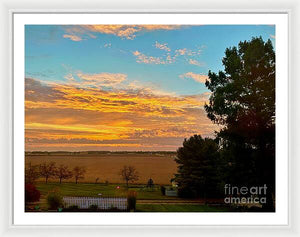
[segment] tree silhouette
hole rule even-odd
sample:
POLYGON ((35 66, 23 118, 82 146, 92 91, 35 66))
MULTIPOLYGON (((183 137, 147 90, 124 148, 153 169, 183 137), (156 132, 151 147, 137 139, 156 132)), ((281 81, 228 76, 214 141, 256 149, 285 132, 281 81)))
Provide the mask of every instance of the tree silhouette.
POLYGON ((148 182, 147 183, 147 187, 152 188, 153 188, 154 184, 153 180, 151 179, 153 178, 149 178, 148 182))
POLYGON ((123 177, 122 178, 126 183, 127 189, 128 187, 128 183, 131 182, 137 181, 139 179, 139 175, 135 168, 132 166, 126 166, 126 165, 120 170, 119 174, 123 177))
POLYGON ((68 167, 64 165, 60 165, 57 169, 56 175, 59 179, 60 184, 61 184, 63 179, 68 179, 72 177, 73 175, 72 171, 70 171, 68 167))
POLYGON ((185 139, 182 147, 178 148, 177 152, 177 156, 175 160, 178 164, 178 172, 175 176, 175 180, 178 185, 178 192, 179 196, 184 197, 205 197, 214 197, 219 194, 218 186, 220 182, 219 165, 219 158, 218 147, 217 143, 213 140, 208 138, 203 139, 200 135, 195 135, 187 139, 185 139))
POLYGON ((86 172, 86 171, 85 167, 77 166, 75 168, 74 166, 73 173, 73 174, 75 178, 75 182, 77 185, 78 181, 78 180, 83 179, 84 179, 84 175, 86 172))
POLYGON ((209 80, 205 82, 207 87, 212 93, 209 99, 209 104, 205 105, 205 109, 209 118, 215 123, 221 125, 221 130, 217 133, 223 152, 231 165, 230 169, 229 181, 234 184, 239 185, 260 185, 267 184, 267 203, 266 208, 274 210, 273 205, 272 194, 275 189, 275 53, 271 41, 264 42, 261 37, 248 41, 240 42, 238 47, 227 48, 225 52, 225 56, 222 61, 225 69, 217 74, 210 71, 208 72, 209 80))
POLYGON ((52 177, 55 177, 57 169, 56 171, 56 164, 55 162, 51 162, 49 163, 44 163, 39 166, 39 168, 40 176, 45 178, 45 182, 48 183, 48 179, 52 177))
POLYGON ((37 165, 32 165, 30 161, 29 163, 25 168, 25 183, 28 184, 34 184, 36 181, 40 176, 39 166, 37 165))

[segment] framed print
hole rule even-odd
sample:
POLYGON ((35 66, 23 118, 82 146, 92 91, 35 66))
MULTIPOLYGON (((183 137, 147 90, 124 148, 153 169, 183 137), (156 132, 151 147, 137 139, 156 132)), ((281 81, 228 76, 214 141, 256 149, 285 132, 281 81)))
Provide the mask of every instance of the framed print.
POLYGON ((14 223, 19 224, 61 224, 128 225, 153 223, 157 225, 242 224, 287 224, 287 112, 287 60, 288 14, 222 15, 222 25, 214 14, 54 14, 14 14, 14 149, 14 188, 14 192, 26 197, 21 201, 19 195, 14 197, 14 223), (77 219, 78 213, 86 218, 77 219), (238 18, 240 24, 234 24, 238 18))
POLYGON ((12 99, 10 183, 10 228, 51 226, 62 228, 143 227, 175 228, 179 226, 184 228, 240 226, 262 228, 270 226, 287 230, 291 227, 290 166, 290 93, 290 11, 246 12, 138 11, 26 11, 10 10, 12 99))

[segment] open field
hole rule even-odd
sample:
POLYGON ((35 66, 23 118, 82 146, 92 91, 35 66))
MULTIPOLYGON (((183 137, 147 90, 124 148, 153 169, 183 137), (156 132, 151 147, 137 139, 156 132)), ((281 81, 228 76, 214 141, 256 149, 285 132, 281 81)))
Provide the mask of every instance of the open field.
POLYGON ((73 179, 64 181, 60 185, 57 179, 52 179, 46 184, 44 179, 40 179, 36 184, 37 189, 41 192, 41 197, 38 203, 33 204, 31 208, 38 204, 40 211, 48 211, 48 206, 46 200, 47 194, 54 190, 58 191, 61 196, 104 197, 126 197, 129 190, 133 190, 137 192, 137 212, 200 212, 231 211, 224 207, 207 205, 201 199, 184 199, 162 195, 159 184, 170 185, 170 181, 177 169, 177 165, 174 159, 176 153, 140 153, 136 152, 102 153, 96 153, 90 154, 89 153, 61 153, 42 153, 26 154, 26 165, 30 162, 35 166, 44 162, 56 162, 57 167, 61 164, 68 165, 70 169, 76 166, 85 166, 87 171, 85 179, 76 184, 73 179), (130 184, 128 190, 127 188, 119 175, 119 170, 125 165, 133 165, 140 174, 140 178, 136 184, 130 184), (155 186, 151 189, 146 187, 146 183, 150 177, 154 180, 155 186), (94 183, 97 177, 99 177, 98 183, 94 183), (110 183, 105 183, 106 179, 110 183))
MULTIPOLYGON (((170 180, 176 172, 177 168, 176 162, 174 161, 175 153, 148 153, 123 152, 118 153, 96 153, 92 154, 84 153, 57 153, 25 154, 25 162, 27 166, 30 161, 34 166, 46 162, 56 162, 57 167, 61 164, 66 165, 71 169, 76 166, 84 166, 87 171, 83 180, 79 182, 94 183, 97 177, 99 178, 98 182, 104 183, 106 180, 110 183, 121 183, 123 182, 119 174, 120 169, 125 165, 131 165, 135 167, 139 173, 139 179, 136 183, 146 183, 151 176, 155 184, 170 184, 170 180)), ((74 179, 66 180, 65 181, 70 182, 74 182, 74 179)), ((49 181, 58 181, 55 179, 49 179, 49 181)), ((39 179, 39 181, 43 181, 43 179, 39 179)))

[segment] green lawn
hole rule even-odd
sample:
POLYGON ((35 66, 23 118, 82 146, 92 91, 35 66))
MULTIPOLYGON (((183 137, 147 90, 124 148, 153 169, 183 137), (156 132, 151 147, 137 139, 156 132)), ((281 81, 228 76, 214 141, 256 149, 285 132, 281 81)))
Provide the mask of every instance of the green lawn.
POLYGON ((137 212, 226 212, 230 211, 230 209, 223 207, 216 207, 204 205, 189 205, 185 204, 181 205, 169 204, 137 204, 137 212))
MULTIPOLYGON (((71 183, 61 183, 63 184, 55 183, 47 183, 49 184, 41 183, 36 184, 37 189, 41 192, 42 197, 45 197, 49 191, 55 190, 55 189, 59 191, 62 196, 80 196, 99 197, 98 194, 102 194, 103 197, 116 197, 127 196, 127 189, 124 184, 111 184, 107 185, 103 184, 77 183, 79 184, 71 183), (121 188, 117 188, 118 185, 121 188)), ((137 199, 177 199, 176 197, 172 197, 164 196, 161 194, 159 186, 155 186, 152 190, 144 187, 146 185, 133 185, 128 189, 137 191, 137 199)))
MULTIPOLYGON (((40 208, 45 211, 47 210, 47 206, 45 198, 50 191, 56 190, 63 196, 78 196, 95 197, 99 197, 98 193, 102 193, 102 197, 126 197, 128 191, 124 184, 111 184, 107 185, 103 184, 79 183, 78 184, 72 183, 65 183, 61 184, 57 183, 50 183, 46 184, 41 182, 36 184, 37 189, 41 192, 41 199, 39 203, 40 208)), ((167 204, 168 200, 180 200, 180 198, 174 197, 163 196, 160 191, 160 186, 155 186, 153 190, 145 188, 145 185, 131 185, 128 190, 135 190, 138 194, 137 199, 142 200, 162 200, 162 204, 155 203, 143 204, 137 204, 137 212, 218 212, 231 211, 228 209, 223 207, 219 207, 195 204, 167 204)))

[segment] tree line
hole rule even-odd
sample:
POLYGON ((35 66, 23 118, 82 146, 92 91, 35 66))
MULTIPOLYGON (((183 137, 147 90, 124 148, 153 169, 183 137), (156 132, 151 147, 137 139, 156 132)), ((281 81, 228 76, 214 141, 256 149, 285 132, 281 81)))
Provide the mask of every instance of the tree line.
POLYGON ((43 178, 45 179, 45 183, 48 183, 49 178, 54 178, 59 179, 59 183, 61 184, 63 180, 74 178, 75 179, 75 183, 77 184, 79 180, 84 179, 84 174, 85 176, 86 171, 85 167, 80 166, 76 166, 72 169, 65 165, 56 166, 55 162, 47 162, 37 165, 32 165, 31 162, 26 166, 25 171, 25 183, 30 184, 34 184, 37 179, 39 178, 43 178))
MULTIPOLYGON (((57 167, 55 162, 45 162, 41 164, 37 165, 32 165, 30 161, 29 164, 25 168, 25 184, 34 184, 38 178, 44 178, 46 184, 50 178, 54 178, 58 179, 60 184, 61 184, 63 180, 74 178, 76 185, 80 179, 84 179, 84 174, 85 176, 86 171, 85 167, 80 166, 76 166, 71 170, 67 165, 61 165, 57 167)), ((118 173, 122 178, 125 182, 128 188, 129 182, 133 182, 139 180, 139 174, 134 166, 130 166, 125 165, 118 173)), ((100 178, 96 178, 95 183, 96 184, 100 178)))

